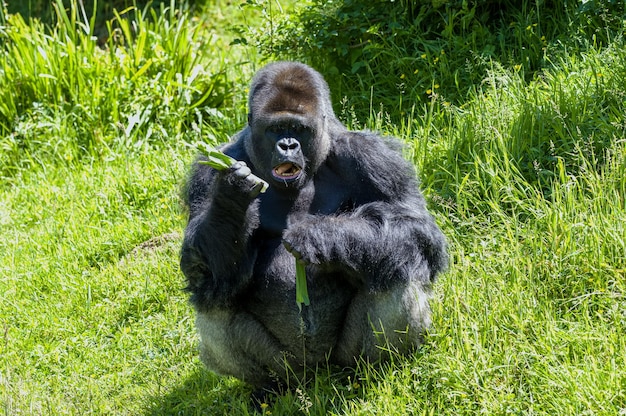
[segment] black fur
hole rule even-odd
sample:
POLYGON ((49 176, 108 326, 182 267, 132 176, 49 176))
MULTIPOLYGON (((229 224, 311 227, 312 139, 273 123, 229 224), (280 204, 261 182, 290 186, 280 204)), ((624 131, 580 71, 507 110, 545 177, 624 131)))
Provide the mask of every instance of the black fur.
POLYGON ((327 85, 319 73, 301 63, 279 62, 264 67, 255 77, 249 90, 249 124, 221 150, 243 163, 223 173, 196 163, 189 178, 186 195, 190 213, 181 254, 181 268, 187 278, 192 302, 197 311, 197 325, 201 338, 201 359, 216 373, 233 375, 260 388, 270 384, 273 378, 286 379, 285 363, 296 373, 304 366, 330 359, 332 363, 351 365, 358 356, 374 360, 384 358, 388 346, 404 354, 419 345, 423 331, 430 325, 429 288, 447 261, 445 239, 426 208, 412 166, 401 157, 397 143, 371 132, 351 132, 346 129, 333 114, 327 85), (295 256, 306 263, 307 279, 311 305, 299 311, 295 301, 295 256), (283 177, 271 173, 275 165, 285 162, 302 170, 283 177), (271 184, 266 193, 261 194, 247 176, 251 172, 271 184))

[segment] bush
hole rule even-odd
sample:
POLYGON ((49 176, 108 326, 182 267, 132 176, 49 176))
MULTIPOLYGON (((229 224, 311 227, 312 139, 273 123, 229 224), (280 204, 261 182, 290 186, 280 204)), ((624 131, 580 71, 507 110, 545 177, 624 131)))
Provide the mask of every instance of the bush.
MULTIPOLYGON (((250 39, 259 39, 259 47, 268 57, 297 59, 310 63, 326 75, 335 96, 351 98, 343 105, 364 107, 363 102, 380 103, 394 116, 403 114, 416 102, 425 102, 435 93, 456 104, 463 103, 475 86, 481 83, 494 62, 521 72, 530 80, 546 63, 551 50, 566 47, 583 48, 591 44, 600 46, 623 31, 624 5, 620 1, 571 2, 528 0, 522 2, 487 0, 472 2, 453 0, 374 1, 342 0, 335 1, 313 0, 310 5, 299 10, 296 14, 277 19, 271 14, 264 28, 248 35, 250 39)), ((356 112, 368 113, 368 109, 356 112)))

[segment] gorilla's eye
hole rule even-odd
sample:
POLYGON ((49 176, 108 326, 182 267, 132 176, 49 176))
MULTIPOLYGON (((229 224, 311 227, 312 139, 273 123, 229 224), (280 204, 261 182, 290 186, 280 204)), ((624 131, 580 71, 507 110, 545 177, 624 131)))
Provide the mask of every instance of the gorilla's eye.
POLYGON ((292 123, 286 124, 281 123, 279 124, 274 124, 269 126, 266 131, 271 134, 281 135, 282 134, 286 134, 284 135, 290 134, 299 135, 309 129, 305 126, 299 123, 292 123))
POLYGON ((274 134, 276 134, 280 133, 281 130, 279 126, 277 125, 272 125, 267 128, 267 132, 274 134))

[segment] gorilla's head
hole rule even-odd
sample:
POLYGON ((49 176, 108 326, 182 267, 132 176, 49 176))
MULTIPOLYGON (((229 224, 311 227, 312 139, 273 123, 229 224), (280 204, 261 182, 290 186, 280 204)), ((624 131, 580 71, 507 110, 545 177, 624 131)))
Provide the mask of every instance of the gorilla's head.
POLYGON ((268 65, 258 71, 251 84, 249 95, 248 133, 245 138, 246 150, 259 176, 265 179, 278 189, 299 189, 309 180, 328 155, 330 144, 330 129, 340 125, 333 112, 328 87, 321 74, 306 65, 292 62, 277 62, 268 65))

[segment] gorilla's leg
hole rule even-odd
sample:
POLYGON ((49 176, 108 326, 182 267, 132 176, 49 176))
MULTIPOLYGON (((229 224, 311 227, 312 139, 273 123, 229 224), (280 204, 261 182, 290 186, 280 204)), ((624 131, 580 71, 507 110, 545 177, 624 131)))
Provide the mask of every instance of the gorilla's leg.
POLYGON ((412 351, 421 344, 424 331, 431 325, 430 308, 428 301, 430 294, 430 287, 423 287, 423 283, 413 282, 407 285, 394 287, 386 291, 378 293, 361 292, 356 295, 349 308, 342 333, 333 353, 335 361, 343 365, 350 366, 355 364, 355 360, 362 357, 370 361, 384 360, 394 353, 406 353, 412 351))
POLYGON ((236 312, 220 309, 214 309, 204 312, 197 312, 196 324, 200 338, 200 360, 211 370, 222 375, 231 375, 250 384, 256 388, 262 388, 274 385, 276 376, 281 379, 285 377, 286 365, 290 360, 277 342, 258 321, 245 312, 236 312))

